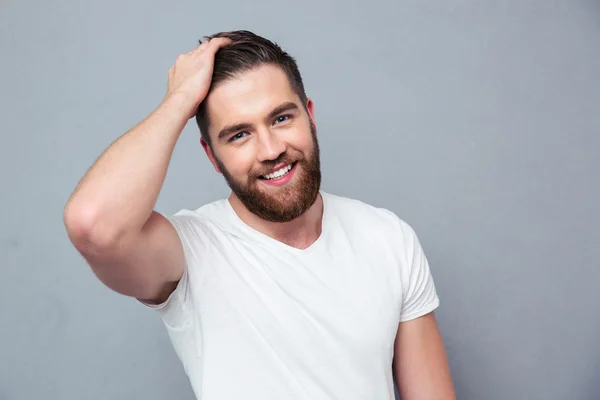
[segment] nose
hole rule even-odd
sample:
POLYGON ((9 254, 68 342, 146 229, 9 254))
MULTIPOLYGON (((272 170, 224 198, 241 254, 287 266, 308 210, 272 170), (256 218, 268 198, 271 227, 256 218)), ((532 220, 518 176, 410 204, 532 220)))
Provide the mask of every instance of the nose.
POLYGON ((262 162, 275 160, 282 154, 286 151, 286 145, 277 134, 267 129, 259 133, 258 154, 258 161, 262 162))

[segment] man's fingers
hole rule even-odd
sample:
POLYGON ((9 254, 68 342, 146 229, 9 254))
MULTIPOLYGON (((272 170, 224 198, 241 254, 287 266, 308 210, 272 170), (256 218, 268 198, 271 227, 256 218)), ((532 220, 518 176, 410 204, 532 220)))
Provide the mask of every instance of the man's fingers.
POLYGON ((217 37, 219 38, 214 38, 204 43, 208 43, 207 47, 204 49, 207 51, 211 51, 212 53, 216 53, 218 49, 231 43, 232 41, 231 39, 222 37, 217 37))
POLYGON ((205 40, 205 41, 201 43, 195 48, 188 52, 188 54, 192 55, 195 54, 200 54, 205 50, 209 43, 209 40, 205 40))
POLYGON ((202 42, 199 46, 194 49, 190 50, 187 54, 191 56, 198 56, 202 54, 206 51, 208 51, 214 55, 218 49, 232 42, 232 40, 227 38, 223 38, 219 37, 219 38, 208 39, 202 42))

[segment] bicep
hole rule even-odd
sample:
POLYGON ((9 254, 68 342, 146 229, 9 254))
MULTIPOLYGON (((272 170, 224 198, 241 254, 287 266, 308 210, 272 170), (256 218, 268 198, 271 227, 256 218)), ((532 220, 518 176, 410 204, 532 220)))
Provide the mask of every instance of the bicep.
POLYGON ((172 291, 183 274, 184 264, 184 253, 182 244, 177 232, 169 220, 158 212, 153 211, 142 230, 134 235, 126 236, 109 249, 91 251, 83 254, 97 277, 107 286, 119 293, 141 299, 149 303, 159 303, 165 300, 172 291))
POLYGON ((455 399, 449 368, 442 338, 433 311, 423 316, 409 321, 399 323, 398 330, 394 346, 394 356, 393 369, 397 388, 403 400, 427 400, 434 399, 438 400, 455 399))

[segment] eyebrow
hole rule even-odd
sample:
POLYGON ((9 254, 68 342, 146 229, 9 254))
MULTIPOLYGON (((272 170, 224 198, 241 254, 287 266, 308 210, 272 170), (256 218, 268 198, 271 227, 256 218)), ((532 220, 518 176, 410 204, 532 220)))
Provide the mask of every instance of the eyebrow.
MULTIPOLYGON (((219 140, 230 135, 239 131, 251 129, 253 124, 245 123, 237 123, 235 124, 229 125, 220 130, 218 137, 219 140)), ((295 103, 291 102, 287 102, 276 107, 267 115, 266 120, 268 121, 273 119, 280 114, 286 111, 295 110, 299 108, 295 103)))

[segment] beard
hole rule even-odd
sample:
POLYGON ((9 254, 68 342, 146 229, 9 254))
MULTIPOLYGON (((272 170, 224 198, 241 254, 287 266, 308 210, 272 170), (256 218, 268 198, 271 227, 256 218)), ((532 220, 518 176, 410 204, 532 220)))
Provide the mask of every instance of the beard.
POLYGON ((321 182, 320 159, 320 151, 316 134, 316 127, 311 120, 310 128, 313 141, 313 148, 308 157, 295 158, 286 152, 282 154, 275 160, 262 163, 263 171, 250 173, 246 183, 238 181, 229 173, 220 160, 216 159, 217 164, 231 190, 250 212, 267 221, 274 222, 289 222, 300 216, 310 208, 316 200, 319 193, 321 182), (260 183, 260 176, 267 173, 280 163, 290 164, 296 162, 293 181, 281 187, 274 187, 270 190, 260 183))

